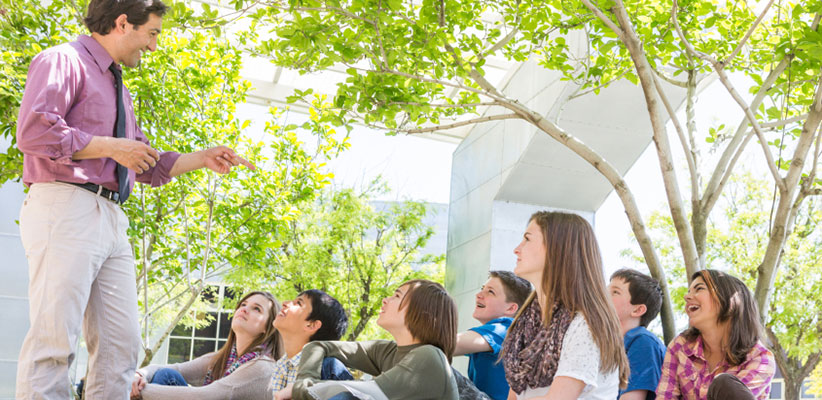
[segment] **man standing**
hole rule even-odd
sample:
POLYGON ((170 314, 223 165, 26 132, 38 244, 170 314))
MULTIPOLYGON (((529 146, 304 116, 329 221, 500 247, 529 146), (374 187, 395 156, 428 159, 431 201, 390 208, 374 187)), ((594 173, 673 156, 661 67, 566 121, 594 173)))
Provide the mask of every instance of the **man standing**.
POLYGON ((32 60, 20 111, 17 130, 17 144, 24 156, 23 181, 30 189, 20 213, 20 232, 29 265, 30 277, 29 293, 31 326, 20 351, 16 387, 16 399, 66 399, 70 397, 68 373, 81 325, 89 353, 89 368, 85 390, 87 399, 126 399, 136 365, 140 344, 138 323, 134 260, 127 236, 128 221, 120 206, 128 197, 135 181, 158 186, 168 183, 174 176, 205 167, 221 174, 240 164, 253 169, 252 165, 225 146, 184 154, 155 151, 137 125, 129 92, 123 85, 120 66, 137 67, 143 52, 155 50, 167 7, 159 0, 91 0, 84 21, 92 35, 43 51, 32 60))

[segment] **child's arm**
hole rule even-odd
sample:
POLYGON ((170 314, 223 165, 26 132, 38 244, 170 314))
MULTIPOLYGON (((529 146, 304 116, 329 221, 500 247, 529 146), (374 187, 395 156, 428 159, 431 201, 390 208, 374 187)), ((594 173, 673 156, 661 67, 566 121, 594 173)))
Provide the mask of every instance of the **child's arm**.
POLYGON ((430 345, 426 345, 414 349, 394 366, 373 379, 389 399, 445 399, 447 395, 446 391, 450 384, 456 386, 452 371, 445 356, 440 349, 430 345))
POLYGON ((536 400, 571 400, 578 399, 580 395, 585 387, 585 383, 583 381, 573 378, 565 376, 557 376, 553 381, 546 396, 534 398, 536 400))
POLYGON ((456 356, 475 353, 492 351, 491 347, 485 339, 479 334, 473 331, 467 331, 458 334, 455 350, 453 355, 456 356))
POLYGON ((632 390, 634 391, 627 392, 620 396, 618 400, 646 400, 648 391, 646 390, 632 390))
POLYGON ((385 356, 392 348, 396 348, 396 344, 392 341, 378 340, 377 341, 355 342, 333 341, 320 341, 310 342, 303 348, 298 373, 293 388, 292 394, 295 399, 306 398, 308 388, 321 379, 321 371, 323 359, 327 357, 332 357, 336 358, 349 368, 354 368, 374 376, 381 374, 385 356))

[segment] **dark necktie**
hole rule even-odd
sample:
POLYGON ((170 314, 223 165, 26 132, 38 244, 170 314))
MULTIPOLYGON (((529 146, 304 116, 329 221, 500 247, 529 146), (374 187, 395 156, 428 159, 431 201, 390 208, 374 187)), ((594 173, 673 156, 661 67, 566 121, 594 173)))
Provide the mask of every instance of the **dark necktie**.
MULTIPOLYGON (((110 65, 109 70, 114 74, 115 80, 115 89, 117 97, 116 101, 117 109, 117 114, 114 132, 116 138, 125 138, 125 112, 123 100, 123 85, 121 71, 117 68, 114 62, 110 65)), ((118 182, 119 203, 123 204, 130 194, 130 185, 127 168, 117 162, 116 171, 118 182)))

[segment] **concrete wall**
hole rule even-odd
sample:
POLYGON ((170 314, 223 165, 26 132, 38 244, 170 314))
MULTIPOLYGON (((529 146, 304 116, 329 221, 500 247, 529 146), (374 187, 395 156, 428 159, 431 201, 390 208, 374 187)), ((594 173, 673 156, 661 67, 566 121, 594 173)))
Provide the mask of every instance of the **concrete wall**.
MULTIPOLYGON (((18 227, 16 223, 24 197, 23 184, 12 182, 0 187, 0 256, 0 311, 0 319, 3 327, 0 331, 0 399, 14 399, 14 386, 18 354, 25 334, 29 328, 28 309, 28 271, 26 259, 20 240, 18 227)), ((6 145, 0 144, 4 149, 6 145)))

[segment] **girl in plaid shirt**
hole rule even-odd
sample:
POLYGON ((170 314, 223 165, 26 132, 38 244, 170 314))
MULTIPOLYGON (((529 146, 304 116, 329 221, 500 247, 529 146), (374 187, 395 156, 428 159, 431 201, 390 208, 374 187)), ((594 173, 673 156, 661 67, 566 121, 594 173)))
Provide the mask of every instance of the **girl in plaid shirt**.
POLYGON ((771 381, 775 372, 775 363, 772 353, 759 341, 761 329, 757 307, 750 291, 740 279, 716 270, 703 270, 693 274, 691 284, 685 298, 690 327, 676 338, 669 346, 663 363, 661 380, 656 392, 658 399, 716 400, 725 399, 763 400, 769 397, 771 381))

